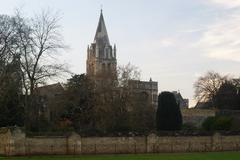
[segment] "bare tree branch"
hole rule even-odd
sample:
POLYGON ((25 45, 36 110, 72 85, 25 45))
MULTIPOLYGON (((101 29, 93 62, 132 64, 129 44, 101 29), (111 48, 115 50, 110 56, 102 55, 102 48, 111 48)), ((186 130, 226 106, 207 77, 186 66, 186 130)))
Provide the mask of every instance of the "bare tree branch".
POLYGON ((198 101, 202 102, 206 102, 208 101, 213 102, 214 97, 216 94, 221 85, 229 78, 226 76, 222 76, 216 72, 210 71, 203 76, 199 77, 197 81, 196 81, 194 85, 195 91, 195 97, 198 101))
POLYGON ((57 76, 62 72, 66 72, 67 70, 63 64, 59 64, 55 61, 53 61, 53 57, 57 60, 55 53, 58 53, 61 49, 65 49, 67 45, 64 45, 63 39, 60 32, 60 25, 58 24, 59 18, 57 14, 52 14, 52 12, 43 10, 41 13, 30 19, 22 18, 23 16, 18 12, 16 16, 16 21, 18 30, 18 34, 21 59, 21 64, 23 71, 26 75, 27 83, 29 89, 30 94, 32 94, 37 84, 41 84, 45 82, 49 79, 57 76))

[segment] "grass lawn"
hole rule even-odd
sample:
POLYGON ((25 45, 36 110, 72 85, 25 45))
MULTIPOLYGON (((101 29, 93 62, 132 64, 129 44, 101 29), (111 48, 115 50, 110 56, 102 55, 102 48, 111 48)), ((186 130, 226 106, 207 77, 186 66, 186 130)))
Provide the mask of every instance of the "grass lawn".
POLYGON ((0 160, 10 159, 13 160, 64 160, 62 159, 71 160, 240 160, 240 152, 221 152, 217 153, 176 153, 168 154, 153 154, 133 155, 105 155, 75 156, 43 156, 23 157, 0 157, 0 160))

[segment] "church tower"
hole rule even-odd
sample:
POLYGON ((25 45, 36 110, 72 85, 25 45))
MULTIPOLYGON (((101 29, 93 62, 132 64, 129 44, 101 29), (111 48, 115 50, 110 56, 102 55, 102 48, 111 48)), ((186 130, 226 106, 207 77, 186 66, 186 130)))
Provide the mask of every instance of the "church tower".
POLYGON ((87 75, 97 81, 102 81, 100 82, 104 83, 108 81, 112 81, 116 80, 117 73, 116 68, 117 63, 116 56, 116 46, 112 47, 110 43, 108 35, 103 16, 102 9, 100 15, 100 16, 96 32, 94 39, 94 41, 87 50, 87 75))

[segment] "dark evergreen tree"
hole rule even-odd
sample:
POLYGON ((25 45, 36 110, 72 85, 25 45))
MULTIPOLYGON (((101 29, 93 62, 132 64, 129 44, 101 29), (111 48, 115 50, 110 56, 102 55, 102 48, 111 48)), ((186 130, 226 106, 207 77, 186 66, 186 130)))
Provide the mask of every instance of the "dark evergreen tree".
POLYGON ((158 100, 158 106, 156 118, 156 122, 157 130, 165 130, 169 131, 180 130, 182 125, 182 117, 181 112, 179 106, 179 104, 177 104, 174 94, 170 92, 163 92, 159 95, 158 100))

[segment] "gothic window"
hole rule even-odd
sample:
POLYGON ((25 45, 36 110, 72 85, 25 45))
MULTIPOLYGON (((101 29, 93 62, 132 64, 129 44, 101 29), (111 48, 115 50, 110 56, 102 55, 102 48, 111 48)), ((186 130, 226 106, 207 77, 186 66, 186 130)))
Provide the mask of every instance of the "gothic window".
POLYGON ((153 97, 153 101, 156 102, 158 101, 158 95, 154 94, 153 97))
POLYGON ((110 58, 110 55, 108 47, 107 50, 107 58, 110 58))
POLYGON ((105 46, 104 51, 104 58, 107 58, 108 57, 107 48, 105 46))
POLYGON ((107 58, 110 58, 110 51, 108 47, 106 47, 107 58))
POLYGON ((113 47, 109 48, 111 58, 113 58, 113 55, 112 48, 113 47))
POLYGON ((110 73, 111 69, 111 63, 108 63, 108 70, 110 73))

